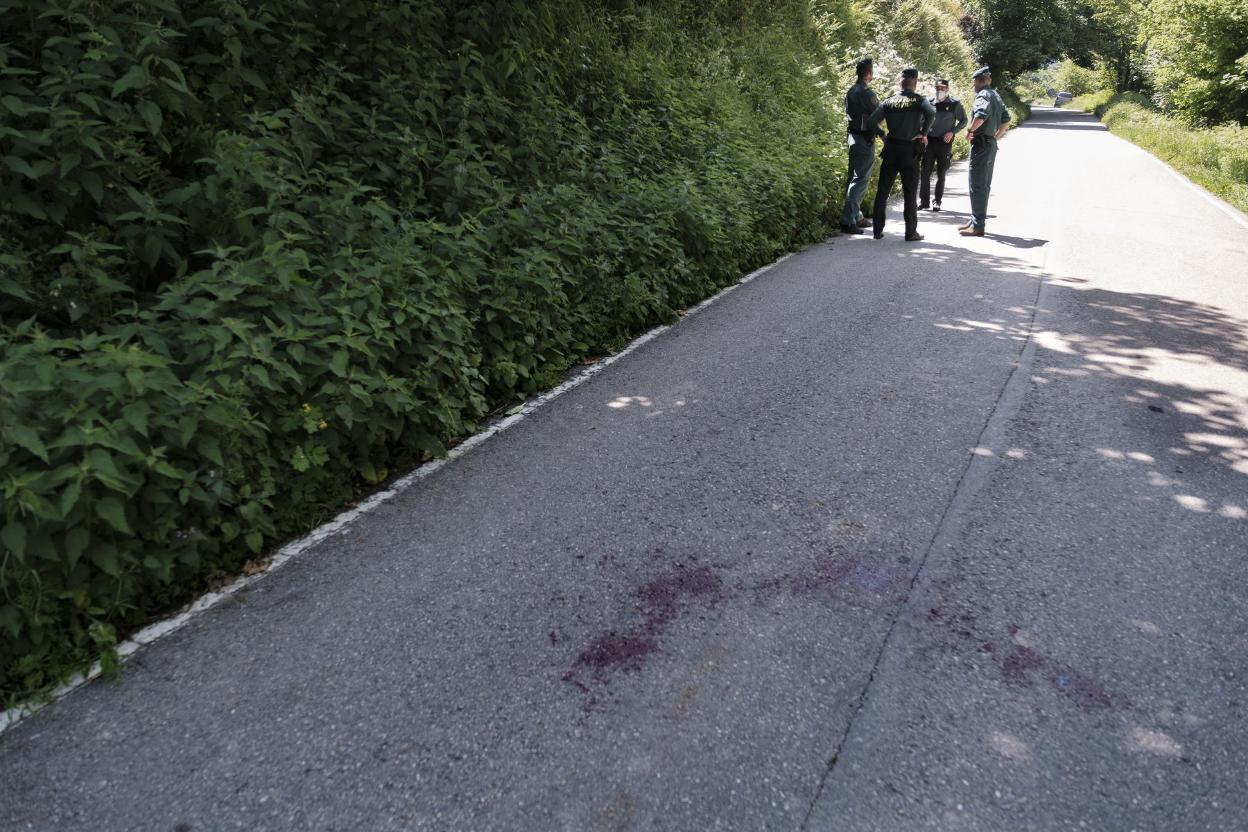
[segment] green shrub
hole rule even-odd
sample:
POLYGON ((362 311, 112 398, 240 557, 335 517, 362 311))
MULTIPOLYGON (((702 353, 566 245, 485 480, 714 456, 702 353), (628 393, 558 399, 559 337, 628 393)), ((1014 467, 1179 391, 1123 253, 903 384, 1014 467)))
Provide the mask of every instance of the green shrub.
MULTIPOLYGON (((492 410, 541 389, 585 356, 606 352, 777 255, 826 236, 837 220, 844 184, 842 97, 852 56, 887 27, 889 6, 836 0, 613 0, 330 2, 11 0, 0 8, 0 334, 0 695, 15 696, 45 687, 143 622, 235 571, 275 543, 315 524, 397 470, 442 453, 492 410)), ((950 41, 931 60, 966 51, 950 41)), ((959 33, 925 17, 946 40, 959 33)))
POLYGON ((1248 0, 1155 0, 1146 7, 1146 44, 1144 54, 1146 72, 1157 101, 1164 111, 1194 125, 1207 125, 1230 121, 1248 126, 1248 0))
POLYGON ((1058 92, 1068 92, 1077 97, 1093 92, 1103 87, 1105 82, 1104 73, 1094 69, 1081 66, 1069 59, 1064 59, 1053 69, 1052 82, 1058 92))
POLYGON ((1106 89, 1084 94, 1076 97, 1065 106, 1074 109, 1095 114, 1099 117, 1104 107, 1115 97, 1115 93, 1111 90, 1106 89))

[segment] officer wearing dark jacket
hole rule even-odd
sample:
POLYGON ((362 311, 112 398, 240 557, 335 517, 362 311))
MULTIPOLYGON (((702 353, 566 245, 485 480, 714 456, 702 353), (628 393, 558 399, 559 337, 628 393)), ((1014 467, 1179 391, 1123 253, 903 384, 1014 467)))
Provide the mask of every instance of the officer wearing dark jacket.
POLYGON ((856 66, 857 82, 847 91, 845 110, 848 123, 848 180, 847 191, 840 224, 843 233, 862 234, 861 228, 867 224, 861 210, 861 204, 870 183, 870 176, 874 163, 874 149, 877 130, 866 128, 867 119, 879 104, 879 99, 869 86, 873 76, 873 64, 871 58, 860 60, 856 66))
POLYGON ((919 208, 940 211, 947 169, 950 165, 953 139, 968 123, 967 114, 961 102, 949 95, 949 80, 940 78, 935 85, 936 94, 930 101, 936 112, 936 117, 928 129, 928 144, 923 158, 921 171, 922 187, 919 208), (937 175, 934 203, 931 199, 931 177, 934 167, 937 175))
POLYGON ((937 113, 929 101, 916 93, 918 70, 911 68, 903 70, 900 92, 882 102, 868 119, 868 127, 875 130, 881 121, 887 121, 888 132, 881 158, 882 164, 875 200, 873 222, 875 239, 882 239, 889 191, 899 174, 902 180, 904 199, 905 241, 916 241, 924 239, 917 233, 917 214, 918 160, 928 142, 927 131, 937 113))

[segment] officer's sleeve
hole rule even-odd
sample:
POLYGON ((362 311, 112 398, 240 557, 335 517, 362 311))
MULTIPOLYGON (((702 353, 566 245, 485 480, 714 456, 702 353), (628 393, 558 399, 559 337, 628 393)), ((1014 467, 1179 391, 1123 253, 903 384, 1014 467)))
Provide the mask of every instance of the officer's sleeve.
MULTIPOLYGON (((880 100, 874 92, 870 92, 870 106, 876 110, 882 109, 880 100)), ((883 138, 886 134, 884 130, 873 124, 868 127, 868 129, 875 129, 876 134, 883 138)))
POLYGON ((926 136, 929 128, 934 124, 937 112, 931 102, 926 98, 919 98, 922 115, 920 130, 920 136, 926 136))
POLYGON ((868 130, 876 130, 885 113, 885 108, 881 105, 877 105, 869 117, 867 127, 868 130))
POLYGON ((958 133, 969 124, 965 109, 960 101, 955 106, 955 119, 956 123, 951 132, 958 133))
POLYGON ((972 119, 982 118, 986 119, 990 108, 990 98, 986 90, 977 93, 973 106, 972 119))

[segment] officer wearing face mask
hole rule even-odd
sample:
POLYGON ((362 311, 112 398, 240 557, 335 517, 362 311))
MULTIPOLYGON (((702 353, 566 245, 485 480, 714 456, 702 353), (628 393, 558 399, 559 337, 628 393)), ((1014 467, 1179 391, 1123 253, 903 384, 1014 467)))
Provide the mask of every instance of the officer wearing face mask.
POLYGON ((937 114, 928 132, 929 139, 923 158, 921 170, 922 189, 919 208, 940 212, 947 170, 950 165, 953 139, 968 123, 967 114, 961 102, 949 95, 949 80, 940 78, 935 85, 936 96, 930 100, 937 114), (931 177, 934 167, 937 175, 934 201, 931 200, 931 177))

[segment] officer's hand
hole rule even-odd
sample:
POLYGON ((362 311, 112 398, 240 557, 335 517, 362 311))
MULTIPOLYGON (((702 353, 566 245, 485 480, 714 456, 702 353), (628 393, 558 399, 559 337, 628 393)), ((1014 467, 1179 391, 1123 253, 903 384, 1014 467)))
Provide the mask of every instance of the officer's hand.
POLYGON ((954 135, 951 131, 945 133, 942 140, 946 143, 952 143, 954 135))
POLYGON ((928 145, 928 137, 924 135, 919 137, 919 141, 922 146, 925 147, 928 145))
POLYGON ((967 137, 968 141, 973 141, 975 135, 974 131, 968 131, 967 133, 967 137))

